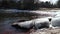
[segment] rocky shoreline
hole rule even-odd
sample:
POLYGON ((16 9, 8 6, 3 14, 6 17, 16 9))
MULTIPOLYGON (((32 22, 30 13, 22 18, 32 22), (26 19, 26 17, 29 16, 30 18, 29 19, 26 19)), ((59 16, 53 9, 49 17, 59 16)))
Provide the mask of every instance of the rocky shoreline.
POLYGON ((49 29, 43 28, 44 29, 39 29, 36 31, 29 34, 60 34, 60 27, 56 28, 47 28, 49 29))

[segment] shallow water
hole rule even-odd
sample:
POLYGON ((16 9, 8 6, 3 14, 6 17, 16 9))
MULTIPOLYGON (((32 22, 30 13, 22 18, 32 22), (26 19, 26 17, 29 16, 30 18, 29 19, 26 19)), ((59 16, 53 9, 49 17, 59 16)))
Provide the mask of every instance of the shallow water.
POLYGON ((0 21, 0 34, 20 34, 18 33, 23 34, 28 33, 21 30, 18 30, 12 27, 11 24, 20 19, 21 18, 5 18, 1 20, 0 21))

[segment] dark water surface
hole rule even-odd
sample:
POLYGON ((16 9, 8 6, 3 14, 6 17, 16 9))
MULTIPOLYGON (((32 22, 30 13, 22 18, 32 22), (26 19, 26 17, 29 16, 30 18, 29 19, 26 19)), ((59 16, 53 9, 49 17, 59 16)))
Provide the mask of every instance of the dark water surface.
POLYGON ((21 30, 18 30, 12 27, 11 24, 20 19, 21 18, 3 18, 5 19, 1 19, 0 22, 0 34, 28 34, 28 32, 25 32, 21 30))
MULTIPOLYGON (((29 34, 31 32, 29 31, 25 32, 24 30, 18 30, 12 27, 11 25, 12 23, 17 22, 15 21, 22 19, 20 17, 16 17, 12 18, 11 16, 11 18, 9 17, 7 18, 1 18, 0 21, 0 34, 29 34)), ((46 15, 42 14, 44 15, 42 15, 38 17, 45 17, 46 15)), ((10 13, 7 9, 7 14, 9 12, 10 14, 11 10, 10 13)), ((15 9, 14 13, 16 11, 17 12, 15 9)), ((3 12, 2 11, 2 13, 3 13, 3 12)), ((40 13, 39 12, 39 14, 40 14, 40 13)), ((9 16, 9 15, 8 14, 8 16, 9 16)), ((48 16, 49 15, 47 15, 47 16, 48 16)))

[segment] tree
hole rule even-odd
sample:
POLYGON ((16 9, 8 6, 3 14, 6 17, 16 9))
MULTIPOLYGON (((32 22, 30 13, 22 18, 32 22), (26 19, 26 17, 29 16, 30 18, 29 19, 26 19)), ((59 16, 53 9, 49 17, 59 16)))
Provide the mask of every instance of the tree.
POLYGON ((58 0, 57 4, 57 8, 58 6, 60 9, 60 0, 58 0))
POLYGON ((2 3, 2 7, 7 8, 16 8, 16 2, 15 2, 11 0, 10 0, 6 1, 8 0, 3 0, 2 3))
POLYGON ((40 2, 39 5, 40 8, 53 8, 53 4, 49 3, 51 2, 45 1, 47 2, 40 2))
POLYGON ((17 9, 21 9, 21 1, 18 1, 16 5, 17 9))

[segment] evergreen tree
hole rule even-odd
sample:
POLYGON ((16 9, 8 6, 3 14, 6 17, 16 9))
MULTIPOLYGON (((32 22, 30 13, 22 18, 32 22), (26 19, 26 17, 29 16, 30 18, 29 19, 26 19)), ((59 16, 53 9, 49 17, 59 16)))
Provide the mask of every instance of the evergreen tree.
POLYGON ((60 0, 58 0, 57 4, 57 8, 58 6, 60 9, 60 0))

